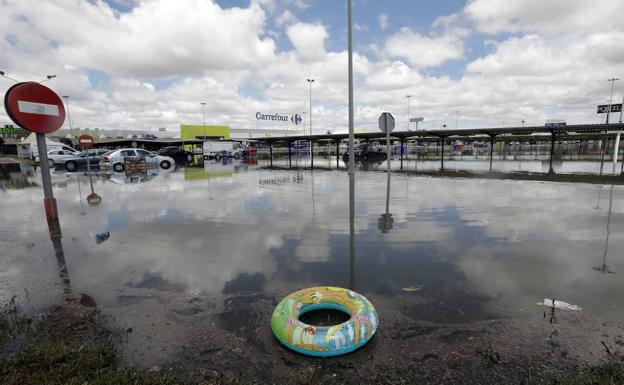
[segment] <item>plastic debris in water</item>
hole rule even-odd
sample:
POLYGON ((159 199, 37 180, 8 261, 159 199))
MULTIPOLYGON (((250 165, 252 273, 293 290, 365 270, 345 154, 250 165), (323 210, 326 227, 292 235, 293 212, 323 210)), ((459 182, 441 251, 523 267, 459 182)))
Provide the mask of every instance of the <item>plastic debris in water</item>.
POLYGON ((566 302, 555 300, 554 301, 554 305, 552 299, 545 298, 543 302, 536 303, 539 305, 564 310, 578 311, 582 310, 582 308, 576 305, 571 304, 566 302))
POLYGON ((411 286, 402 288, 402 291, 409 292, 414 292, 422 290, 426 285, 427 284, 421 284, 423 285, 411 286))
POLYGON ((106 231, 106 232, 99 233, 95 235, 96 243, 99 244, 109 239, 110 235, 110 232, 106 231))

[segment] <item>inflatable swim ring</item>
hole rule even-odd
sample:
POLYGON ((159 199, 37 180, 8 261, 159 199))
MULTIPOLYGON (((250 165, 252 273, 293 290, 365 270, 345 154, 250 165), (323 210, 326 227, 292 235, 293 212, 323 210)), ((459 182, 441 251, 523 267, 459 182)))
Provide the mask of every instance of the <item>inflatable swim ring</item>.
POLYGON ((295 292, 287 296, 278 304, 273 313, 271 320, 272 330, 280 342, 290 349, 303 354, 314 356, 335 356, 352 352, 367 343, 375 333, 379 323, 379 319, 374 307, 365 297, 348 289, 333 287, 313 287, 295 292), (343 311, 351 316, 349 320, 338 325, 330 326, 312 326, 299 321, 300 316, 311 310, 332 309, 343 311))

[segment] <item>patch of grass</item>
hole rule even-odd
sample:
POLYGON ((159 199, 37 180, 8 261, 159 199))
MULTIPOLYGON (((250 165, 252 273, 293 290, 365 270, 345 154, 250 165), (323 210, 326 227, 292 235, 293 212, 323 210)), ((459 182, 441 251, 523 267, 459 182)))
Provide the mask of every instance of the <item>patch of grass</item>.
POLYGON ((140 385, 144 384, 167 385, 174 385, 181 384, 180 380, 171 375, 159 373, 145 373, 119 367, 116 351, 110 348, 98 348, 94 346, 84 347, 73 347, 57 343, 53 343, 31 348, 19 353, 11 359, 0 360, 0 383, 7 385, 27 385, 32 384, 67 385, 101 384, 140 385))

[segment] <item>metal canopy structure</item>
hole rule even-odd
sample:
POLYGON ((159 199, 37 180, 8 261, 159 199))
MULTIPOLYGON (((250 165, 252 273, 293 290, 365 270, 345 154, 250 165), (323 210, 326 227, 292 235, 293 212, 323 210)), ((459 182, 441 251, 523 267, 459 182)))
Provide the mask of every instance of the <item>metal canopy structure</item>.
MULTIPOLYGON (((593 124, 558 126, 550 127, 544 126, 492 128, 484 128, 449 130, 445 129, 433 130, 403 131, 396 131, 391 133, 391 137, 402 140, 436 138, 438 139, 475 139, 482 137, 488 140, 493 137, 509 136, 511 138, 515 136, 526 136, 538 134, 544 134, 549 136, 543 139, 548 140, 550 135, 562 136, 569 136, 571 140, 576 134, 596 133, 594 134, 624 130, 624 124, 619 123, 617 124, 593 124)), ((302 135, 276 137, 256 138, 255 140, 268 143, 302 141, 343 140, 348 139, 348 133, 340 134, 302 135)), ((355 133, 355 138, 367 140, 374 139, 382 139, 386 134, 379 132, 369 132, 365 133, 355 133)))

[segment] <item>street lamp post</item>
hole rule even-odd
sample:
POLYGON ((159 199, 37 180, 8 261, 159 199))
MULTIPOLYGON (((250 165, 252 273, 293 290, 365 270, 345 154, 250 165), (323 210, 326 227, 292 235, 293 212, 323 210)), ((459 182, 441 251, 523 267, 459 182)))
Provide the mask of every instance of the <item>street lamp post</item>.
POLYGON ((412 95, 406 95, 407 101, 407 129, 409 132, 410 124, 410 97, 411 99, 412 95))
POLYGON ((206 133, 205 116, 205 107, 206 103, 204 102, 199 103, 202 105, 202 110, 203 128, 204 138, 202 139, 206 140, 206 133))
POLYGON ((69 95, 65 95, 61 96, 65 99, 65 102, 67 111, 68 121, 70 129, 70 134, 72 138, 72 146, 74 145, 75 141, 75 136, 73 131, 72 124, 69 107, 69 95))
POLYGON ((307 81, 309 84, 309 125, 310 135, 312 135, 312 82, 313 84, 315 80, 313 79, 309 79, 308 77, 307 81))
POLYGON ((606 120, 606 124, 609 124, 609 120, 611 109, 613 97, 614 86, 614 82, 620 79, 618 78, 613 78, 606 80, 610 82, 611 82, 611 94, 608 108, 607 113, 606 120))
POLYGON ((459 128, 458 127, 458 112, 459 111, 455 110, 455 129, 459 128))

